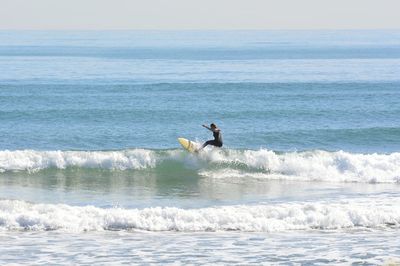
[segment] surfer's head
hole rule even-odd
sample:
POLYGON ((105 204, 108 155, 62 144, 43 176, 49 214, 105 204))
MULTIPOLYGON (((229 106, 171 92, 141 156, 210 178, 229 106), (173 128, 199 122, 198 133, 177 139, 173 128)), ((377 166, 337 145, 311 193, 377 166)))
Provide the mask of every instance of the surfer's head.
POLYGON ((217 128, 216 124, 212 123, 211 122, 210 127, 213 129, 217 128))

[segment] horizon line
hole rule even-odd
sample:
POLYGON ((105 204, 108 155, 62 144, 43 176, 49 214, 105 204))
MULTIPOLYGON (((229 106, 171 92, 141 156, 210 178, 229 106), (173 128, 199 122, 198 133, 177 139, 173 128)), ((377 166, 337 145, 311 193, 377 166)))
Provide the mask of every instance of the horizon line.
POLYGON ((264 28, 266 29, 250 28, 237 29, 227 28, 212 29, 204 28, 196 28, 180 29, 172 28, 168 29, 146 28, 131 28, 99 29, 81 28, 83 29, 75 28, 58 28, 60 29, 52 28, 39 29, 33 28, 0 28, 0 31, 166 31, 164 32, 173 31, 183 31, 181 32, 188 31, 380 31, 391 30, 395 31, 400 30, 400 28, 300 28, 296 29, 284 28, 264 28))

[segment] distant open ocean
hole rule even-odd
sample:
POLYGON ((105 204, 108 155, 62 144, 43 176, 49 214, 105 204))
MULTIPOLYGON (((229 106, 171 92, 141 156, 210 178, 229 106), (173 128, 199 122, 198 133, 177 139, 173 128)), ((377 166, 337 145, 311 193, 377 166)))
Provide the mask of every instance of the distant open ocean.
POLYGON ((373 265, 400 261, 400 31, 371 31, 7 31, 0 31, 0 264, 200 264, 256 264, 373 265), (184 137, 201 143, 213 136, 200 124, 215 122, 222 129, 224 141, 223 149, 208 147, 198 154, 190 154, 180 147, 177 138, 184 137))

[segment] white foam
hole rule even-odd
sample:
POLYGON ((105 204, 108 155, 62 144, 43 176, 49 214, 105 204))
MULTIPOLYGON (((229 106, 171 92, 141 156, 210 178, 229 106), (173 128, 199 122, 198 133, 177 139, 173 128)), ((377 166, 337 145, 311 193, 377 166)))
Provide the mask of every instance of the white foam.
POLYGON ((74 167, 97 168, 122 170, 129 169, 138 169, 150 167, 155 167, 156 163, 156 157, 153 151, 142 149, 133 149, 135 150, 115 151, 41 151, 29 150, 7 151, 9 150, 0 151, 0 172, 9 171, 22 170, 35 171, 48 168, 53 168, 64 169, 67 167, 74 167))
POLYGON ((231 230, 269 232, 292 230, 326 230, 352 228, 380 228, 389 226, 400 227, 400 198, 369 198, 368 200, 358 199, 336 202, 303 202, 279 204, 247 206, 246 205, 215 207, 196 209, 183 209, 172 207, 163 208, 159 207, 140 209, 128 209, 118 208, 104 209, 91 206, 80 207, 61 204, 35 204, 17 200, 0 200, 0 230, 51 230, 80 231, 127 230, 168 231, 227 231, 231 230))
POLYGON ((269 150, 261 149, 256 151, 252 150, 207 149, 195 155, 178 150, 159 151, 142 149, 131 149, 133 150, 109 151, 38 151, 32 150, 0 151, 0 172, 9 171, 35 171, 50 168, 64 169, 70 167, 97 168, 115 170, 140 169, 153 168, 166 161, 176 161, 187 167, 198 171, 200 175, 216 178, 235 176, 275 179, 297 180, 306 181, 351 182, 387 183, 400 183, 400 153, 382 154, 359 154, 340 151, 336 152, 316 151, 283 153, 279 154, 269 150))
POLYGON ((200 174, 211 177, 221 177, 242 175, 247 177, 252 176, 257 178, 284 179, 310 181, 351 182, 364 182, 375 183, 379 182, 392 183, 400 183, 400 153, 384 154, 355 154, 342 151, 334 152, 319 151, 297 152, 278 154, 272 151, 262 149, 257 151, 250 150, 242 151, 233 150, 223 151, 214 150, 203 154, 204 158, 214 163, 225 163, 244 165, 250 168, 262 170, 257 173, 240 170, 225 169, 217 171, 202 171, 200 174))

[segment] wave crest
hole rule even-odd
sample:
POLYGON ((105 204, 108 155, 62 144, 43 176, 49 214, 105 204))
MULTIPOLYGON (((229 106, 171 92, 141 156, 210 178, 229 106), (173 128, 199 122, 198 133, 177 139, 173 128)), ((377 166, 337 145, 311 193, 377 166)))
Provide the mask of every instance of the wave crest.
POLYGON ((295 152, 279 154, 272 151, 262 149, 257 151, 250 150, 240 151, 231 150, 226 153, 215 153, 209 157, 213 162, 217 162, 237 164, 243 164, 250 168, 264 170, 264 171, 253 172, 249 171, 245 172, 239 169, 225 169, 218 171, 203 171, 202 174, 209 177, 239 176, 241 175, 249 177, 279 179, 285 179, 309 181, 357 182, 365 182, 376 183, 380 182, 391 183, 400 183, 400 153, 384 154, 358 154, 341 151, 335 152, 319 151, 295 152))
POLYGON ((0 151, 0 171, 13 171, 20 170, 35 171, 50 168, 64 169, 68 167, 97 168, 115 170, 137 169, 141 169, 149 167, 155 167, 156 163, 155 153, 152 150, 138 149, 133 150, 115 151, 38 151, 32 150, 4 151, 0 151))
POLYGON ((109 151, 38 151, 32 150, 0 151, 0 172, 13 171, 37 171, 50 168, 63 169, 70 167, 115 170, 143 170, 160 167, 160 171, 179 171, 178 163, 181 167, 193 169, 200 175, 212 178, 230 178, 234 177, 276 179, 307 181, 351 182, 390 183, 400 183, 400 153, 382 154, 360 154, 341 151, 336 152, 316 151, 277 153, 264 149, 257 150, 209 149, 196 155, 189 154, 181 150, 164 150, 132 149, 131 150, 109 151), (173 162, 173 167, 162 168, 161 166, 173 162))
POLYGON ((398 198, 392 198, 368 201, 356 200, 333 203, 321 202, 311 202, 248 206, 244 205, 235 206, 213 207, 197 209, 183 209, 172 207, 159 207, 140 209, 128 209, 118 208, 104 209, 91 206, 80 207, 61 204, 34 204, 16 200, 0 200, 0 230, 54 230, 77 231, 126 230, 171 231, 248 231, 271 232, 293 230, 308 230, 312 229, 323 230, 354 228, 380 228, 389 226, 400 227, 400 202, 398 198))

